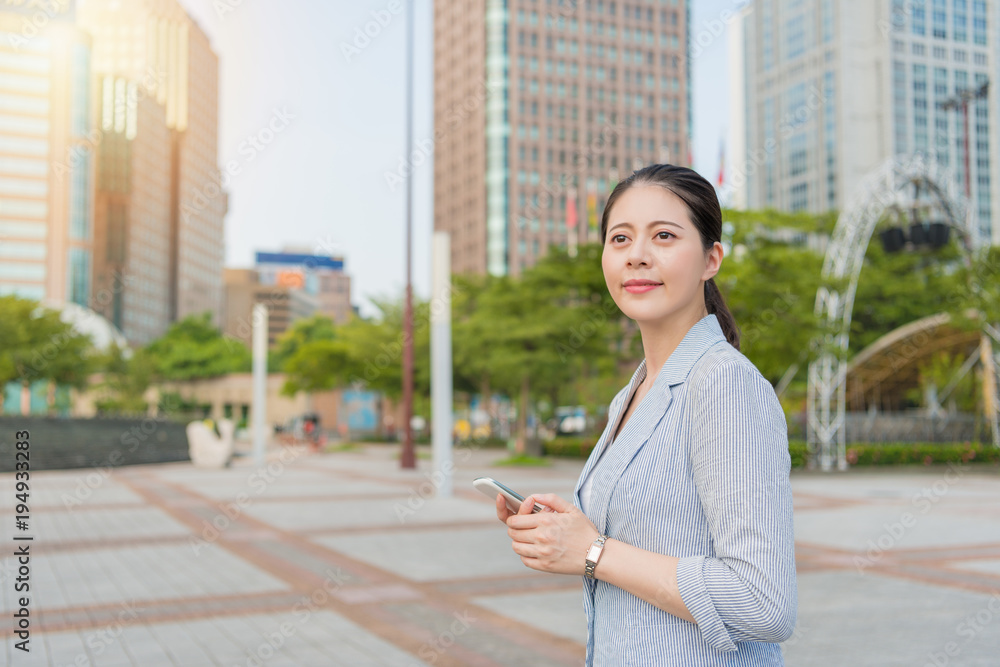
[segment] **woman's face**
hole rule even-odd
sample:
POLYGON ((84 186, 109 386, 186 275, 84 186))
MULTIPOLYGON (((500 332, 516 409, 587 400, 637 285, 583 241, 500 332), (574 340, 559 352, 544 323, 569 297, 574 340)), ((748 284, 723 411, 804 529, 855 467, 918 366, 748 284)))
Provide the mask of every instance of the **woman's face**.
POLYGON ((705 253, 698 230, 691 221, 687 205, 678 197, 662 186, 632 186, 619 197, 610 213, 602 258, 603 271, 610 294, 625 315, 639 322, 669 321, 678 317, 700 317, 705 308, 703 282, 716 275, 722 260, 721 244, 716 243, 709 253, 705 253))

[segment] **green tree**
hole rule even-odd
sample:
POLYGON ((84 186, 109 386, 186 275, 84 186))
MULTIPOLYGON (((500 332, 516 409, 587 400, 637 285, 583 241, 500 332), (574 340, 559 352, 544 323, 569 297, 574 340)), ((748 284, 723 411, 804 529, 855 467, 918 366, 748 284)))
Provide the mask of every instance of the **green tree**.
MULTIPOLYGON (((381 317, 368 319, 354 317, 347 323, 335 328, 332 338, 302 342, 283 366, 287 376, 282 392, 290 394, 300 391, 315 391, 351 384, 360 384, 393 398, 401 396, 403 343, 403 304, 386 299, 377 299, 373 301, 381 312, 381 317)), ((429 393, 429 303, 414 299, 414 391, 418 401, 429 393)))
POLYGON ((268 360, 269 369, 273 372, 282 371, 287 361, 295 356, 302 347, 309 343, 335 340, 337 336, 334 322, 330 317, 320 314, 316 314, 310 317, 295 320, 291 325, 277 340, 273 349, 269 351, 268 360))
POLYGON ((113 345, 101 356, 100 367, 104 369, 104 379, 101 387, 106 391, 106 396, 96 402, 99 412, 107 414, 144 414, 148 406, 143 396, 152 382, 155 369, 155 361, 146 349, 132 349, 113 345))
POLYGON ((597 245, 580 246, 577 257, 571 258, 561 248, 550 248, 547 256, 518 277, 504 276, 487 278, 474 296, 475 311, 462 315, 458 327, 462 335, 456 336, 456 357, 489 379, 491 385, 508 395, 518 397, 520 406, 517 432, 520 448, 524 445, 526 417, 533 399, 544 395, 554 406, 568 385, 578 386, 588 373, 614 368, 615 348, 611 337, 622 317, 607 292, 600 266, 601 247, 597 245))
MULTIPOLYGON (((79 389, 85 387, 89 377, 95 366, 95 356, 91 338, 76 331, 72 325, 63 321, 58 311, 42 306, 36 301, 12 295, 0 297, 0 389, 9 382, 19 380, 24 388, 39 380, 49 380, 48 404, 50 412, 54 407, 54 390, 56 384, 68 385, 79 389)), ((0 408, 4 398, 0 390, 0 408)))
POLYGON ((249 372, 251 368, 251 351, 240 341, 223 336, 211 322, 211 315, 207 312, 200 315, 192 315, 171 325, 166 334, 147 346, 146 351, 152 359, 156 379, 179 381, 222 376, 234 372, 249 372))
POLYGON ((823 258, 807 248, 758 239, 754 244, 724 262, 716 280, 741 331, 741 350, 774 385, 790 370, 797 375, 805 376, 804 370, 808 363, 811 342, 817 331, 814 307, 823 258))
POLYGON ((882 336, 899 327, 922 318, 942 312, 958 312, 963 304, 969 302, 970 295, 963 264, 963 253, 955 242, 937 251, 923 251, 886 253, 877 239, 873 239, 867 250, 856 293, 850 333, 850 354, 855 354, 882 336))

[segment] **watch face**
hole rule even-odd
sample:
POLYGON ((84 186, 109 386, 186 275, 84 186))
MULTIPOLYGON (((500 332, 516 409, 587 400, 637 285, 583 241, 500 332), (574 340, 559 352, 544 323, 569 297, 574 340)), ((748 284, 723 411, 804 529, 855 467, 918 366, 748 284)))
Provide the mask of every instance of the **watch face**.
POLYGON ((594 545, 592 544, 588 551, 586 558, 587 561, 596 561, 601 552, 603 546, 594 545))

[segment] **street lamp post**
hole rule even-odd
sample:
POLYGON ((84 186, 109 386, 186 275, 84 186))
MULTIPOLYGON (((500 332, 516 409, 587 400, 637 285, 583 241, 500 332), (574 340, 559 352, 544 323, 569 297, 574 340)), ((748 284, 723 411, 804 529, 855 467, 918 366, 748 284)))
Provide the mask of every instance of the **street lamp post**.
MULTIPOLYGON (((400 460, 402 469, 415 469, 415 456, 411 424, 413 408, 413 323, 412 300, 412 205, 413 173, 406 178, 406 284, 403 329, 403 377, 402 398, 404 411, 403 418, 403 446, 400 460)), ((406 107, 406 125, 405 138, 406 154, 410 153, 412 145, 413 108, 413 80, 414 26, 415 2, 410 2, 407 14, 407 38, 406 107)))
POLYGON ((956 95, 944 101, 941 105, 943 109, 949 110, 961 108, 963 113, 964 137, 964 155, 965 189, 966 198, 971 201, 971 182, 969 136, 969 106, 972 101, 986 98, 988 94, 989 82, 987 81, 976 89, 965 89, 957 92, 956 95))

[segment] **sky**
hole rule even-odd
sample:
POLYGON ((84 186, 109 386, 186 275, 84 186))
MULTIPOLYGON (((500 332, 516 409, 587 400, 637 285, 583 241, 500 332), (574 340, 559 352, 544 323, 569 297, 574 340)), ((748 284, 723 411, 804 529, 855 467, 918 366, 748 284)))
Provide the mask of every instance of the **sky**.
MULTIPOLYGON (((406 88, 406 12, 392 13, 392 9, 407 5, 389 0, 286 0, 280 3, 245 0, 179 0, 208 36, 220 59, 219 136, 219 168, 235 161, 237 168, 229 178, 229 210, 226 220, 226 267, 252 267, 255 251, 275 251, 287 246, 345 257, 345 271, 352 276, 352 300, 365 317, 378 314, 371 299, 400 298, 405 287, 405 237, 406 185, 386 176, 398 173, 405 158, 406 88), (358 36, 371 21, 378 21, 377 33, 366 41, 358 36)), ((728 130, 728 96, 726 10, 735 10, 747 0, 692 0, 691 35, 699 44, 692 57, 694 168, 714 182, 718 172, 719 147, 728 130)), ((414 0, 416 35, 415 46, 414 141, 432 137, 432 0, 414 0)), ((429 158, 413 170, 413 283, 416 296, 429 295, 433 164, 429 158)))

